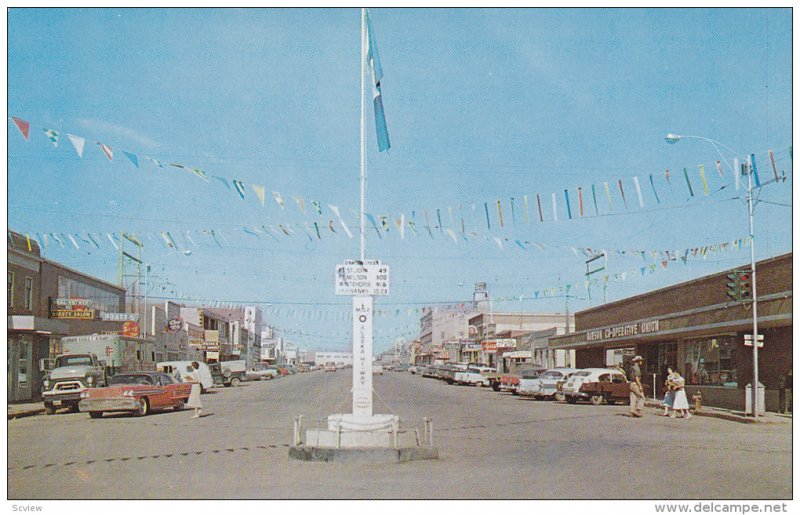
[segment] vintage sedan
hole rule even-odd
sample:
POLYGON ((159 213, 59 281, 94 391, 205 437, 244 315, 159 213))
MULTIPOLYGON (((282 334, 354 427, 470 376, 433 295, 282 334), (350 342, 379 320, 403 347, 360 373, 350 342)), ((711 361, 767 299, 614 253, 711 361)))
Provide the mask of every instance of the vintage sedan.
POLYGON ((521 379, 519 384, 518 391, 519 396, 524 397, 532 397, 536 399, 554 398, 558 388, 558 382, 567 380, 577 369, 562 367, 555 367, 542 372, 536 379, 521 379))
POLYGON ((246 371, 246 378, 248 381, 263 380, 267 380, 272 379, 278 376, 278 371, 274 369, 269 368, 260 366, 256 366, 246 371))
MULTIPOLYGON (((630 403, 630 384, 627 380, 625 375, 617 369, 597 368, 590 368, 576 371, 563 386, 562 391, 568 403, 575 403, 580 400, 587 400, 596 405, 604 403, 610 404, 621 403, 630 403)), ((650 390, 649 386, 644 384, 644 393, 646 397, 650 390)))
POLYGON ((191 383, 181 382, 168 374, 163 372, 145 371, 138 371, 119 374, 111 378, 107 387, 89 389, 83 392, 79 407, 81 412, 88 412, 91 418, 100 418, 105 412, 129 412, 139 416, 147 415, 153 410, 161 410, 171 408, 178 412, 183 409, 191 390, 191 383))

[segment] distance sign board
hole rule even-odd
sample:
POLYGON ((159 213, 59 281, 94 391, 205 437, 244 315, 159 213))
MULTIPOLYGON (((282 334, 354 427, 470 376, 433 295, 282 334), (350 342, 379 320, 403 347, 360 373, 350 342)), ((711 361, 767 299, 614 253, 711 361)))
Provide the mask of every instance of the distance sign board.
POLYGON ((354 260, 347 260, 342 264, 336 266, 336 295, 365 296, 389 295, 389 267, 378 260, 364 260, 363 262, 354 260))

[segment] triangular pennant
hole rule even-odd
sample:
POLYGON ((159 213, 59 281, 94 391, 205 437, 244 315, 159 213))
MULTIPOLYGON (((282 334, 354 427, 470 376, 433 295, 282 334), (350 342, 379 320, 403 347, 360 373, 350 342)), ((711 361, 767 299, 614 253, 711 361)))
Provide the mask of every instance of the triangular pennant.
POLYGON ((242 181, 237 180, 233 179, 232 182, 236 190, 240 197, 244 200, 245 196, 244 195, 244 186, 242 181))
POLYGON ((12 116, 12 120, 22 134, 26 141, 29 141, 29 137, 30 123, 26 121, 12 116))
POLYGON ((305 200, 301 197, 297 197, 296 195, 293 199, 298 206, 302 213, 305 214, 305 200))
POLYGON ((56 131, 51 129, 43 128, 43 130, 45 133, 48 139, 50 140, 54 147, 58 148, 59 138, 59 133, 56 131))
POLYGON ((189 170, 203 180, 207 182, 211 182, 210 181, 207 175, 204 171, 204 170, 197 168, 188 168, 189 170))
POLYGON ((126 151, 122 151, 125 155, 132 163, 136 168, 139 168, 139 164, 138 157, 137 155, 126 151))
POLYGON ((81 137, 69 134, 66 135, 72 144, 79 158, 81 158, 84 150, 85 143, 85 139, 81 137))
POLYGON ((212 178, 216 179, 223 184, 226 188, 226 189, 230 190, 230 186, 227 180, 227 179, 224 178, 219 176, 212 176, 212 178))
POLYGON ((284 209, 284 202, 280 193, 276 191, 273 191, 272 193, 274 197, 276 202, 280 207, 282 209, 284 209))
POLYGON ((97 143, 101 149, 108 159, 109 161, 113 161, 113 151, 111 147, 105 144, 98 142, 97 143))
POLYGON ((259 201, 262 205, 263 207, 265 204, 265 189, 263 186, 257 185, 251 185, 251 186, 255 193, 259 201))

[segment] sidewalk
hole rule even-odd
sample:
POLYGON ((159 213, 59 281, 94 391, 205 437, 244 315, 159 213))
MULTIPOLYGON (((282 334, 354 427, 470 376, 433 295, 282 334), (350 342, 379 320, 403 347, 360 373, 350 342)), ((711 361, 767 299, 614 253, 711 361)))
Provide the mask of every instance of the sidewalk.
MULTIPOLYGON (((751 416, 745 414, 741 411, 731 410, 708 406, 703 406, 699 412, 694 411, 693 404, 689 412, 694 416, 700 416, 717 418, 742 423, 761 423, 792 424, 792 413, 788 413, 784 414, 772 412, 766 412, 764 416, 760 416, 756 419, 751 416)), ((661 400, 645 399, 645 406, 663 410, 663 406, 661 400)))

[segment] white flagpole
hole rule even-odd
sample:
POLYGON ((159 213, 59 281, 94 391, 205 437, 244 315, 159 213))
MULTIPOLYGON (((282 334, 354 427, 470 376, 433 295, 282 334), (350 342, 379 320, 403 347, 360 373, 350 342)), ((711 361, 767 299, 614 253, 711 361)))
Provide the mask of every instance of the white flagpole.
POLYGON ((366 105, 365 101, 366 91, 366 56, 367 52, 366 29, 366 8, 361 8, 361 15, 362 21, 361 26, 362 30, 361 39, 362 46, 361 57, 361 108, 360 131, 360 258, 363 263, 365 257, 365 203, 366 181, 366 105))

